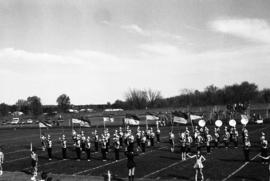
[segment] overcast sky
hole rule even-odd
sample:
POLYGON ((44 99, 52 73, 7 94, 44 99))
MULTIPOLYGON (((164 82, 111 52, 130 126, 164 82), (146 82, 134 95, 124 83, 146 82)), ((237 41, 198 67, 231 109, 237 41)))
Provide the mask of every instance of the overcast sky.
POLYGON ((113 102, 117 99, 124 99, 125 92, 131 88, 160 90, 164 97, 178 95, 183 88, 203 90, 207 86, 213 84, 219 87, 244 81, 255 82, 261 89, 270 86, 270 1, 264 0, 131 0, 0 0, 0 102, 13 104, 19 99, 35 95, 39 96, 44 104, 56 104, 56 99, 60 94, 65 93, 70 96, 72 104, 100 104, 108 101, 113 102))

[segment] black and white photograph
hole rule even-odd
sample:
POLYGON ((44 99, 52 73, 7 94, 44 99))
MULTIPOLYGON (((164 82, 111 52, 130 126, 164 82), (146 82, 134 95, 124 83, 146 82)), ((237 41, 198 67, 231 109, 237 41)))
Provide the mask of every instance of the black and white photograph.
POLYGON ((0 0, 0 181, 186 181, 270 181, 270 152, 269 148, 270 132, 270 0, 0 0))

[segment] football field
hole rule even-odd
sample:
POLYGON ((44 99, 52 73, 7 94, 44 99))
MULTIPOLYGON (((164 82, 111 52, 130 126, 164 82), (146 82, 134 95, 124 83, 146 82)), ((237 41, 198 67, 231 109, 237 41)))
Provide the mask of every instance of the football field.
MULTIPOLYGON (((96 153, 92 150, 91 154, 92 158, 90 162, 87 161, 85 153, 82 153, 82 161, 76 161, 76 157, 71 136, 71 128, 55 128, 47 130, 43 130, 44 133, 49 133, 53 141, 53 159, 49 162, 47 152, 43 152, 40 148, 39 129, 31 129, 21 128, 19 129, 1 129, 1 135, 0 144, 5 155, 5 161, 3 167, 4 171, 15 172, 21 172, 30 174, 31 170, 30 157, 30 144, 32 141, 33 147, 39 148, 37 152, 39 156, 38 172, 46 172, 54 174, 69 175, 103 176, 109 169, 116 180, 126 180, 128 171, 126 166, 127 161, 123 151, 120 154, 120 159, 118 162, 114 161, 114 152, 112 148, 108 155, 108 159, 106 162, 102 161, 100 151, 96 153), (68 149, 67 154, 69 159, 62 160, 61 150, 59 138, 64 132, 68 140, 68 149)), ((227 150, 221 144, 220 148, 212 149, 211 154, 206 154, 206 148, 203 148, 203 154, 206 158, 204 165, 204 174, 205 180, 255 180, 259 181, 268 180, 268 166, 261 164, 261 160, 257 157, 260 152, 260 145, 259 138, 263 130, 266 134, 269 141, 270 125, 248 125, 249 134, 252 146, 250 154, 251 162, 245 162, 241 144, 235 149, 232 144, 227 150)), ((145 180, 149 179, 162 180, 167 180, 171 179, 178 180, 194 180, 194 171, 193 167, 195 160, 193 159, 181 160, 180 149, 177 145, 174 153, 170 153, 170 146, 168 142, 168 133, 171 127, 161 127, 161 143, 155 143, 155 147, 147 147, 145 154, 140 153, 135 157, 136 167, 135 176, 136 180, 145 180)), ((177 127, 173 129, 176 136, 176 143, 178 143, 178 130, 184 131, 185 127, 177 127)), ((84 128, 86 135, 91 135, 95 128, 84 128)), ((241 128, 239 127, 239 134, 241 135, 241 128)), ((191 149, 195 153, 195 146, 191 149)), ((209 127, 212 132, 214 127, 209 127)), ((110 128, 112 134, 114 128, 110 128)), ((100 127, 99 133, 103 130, 100 127)), ((238 141, 241 143, 241 137, 238 141)))

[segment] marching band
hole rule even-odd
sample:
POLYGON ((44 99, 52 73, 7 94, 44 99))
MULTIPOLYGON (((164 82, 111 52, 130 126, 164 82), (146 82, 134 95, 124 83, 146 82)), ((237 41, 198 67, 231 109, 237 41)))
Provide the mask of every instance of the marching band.
MULTIPOLYGON (((114 151, 114 160, 117 162, 120 158, 120 153, 123 151, 130 161, 129 169, 131 169, 129 176, 134 178, 134 174, 133 167, 135 167, 135 163, 133 164, 134 153, 140 152, 144 155, 147 147, 152 148, 156 145, 154 144, 161 142, 160 136, 161 132, 158 126, 155 130, 151 127, 143 129, 138 126, 134 132, 128 125, 123 129, 120 127, 114 130, 114 134, 111 135, 109 129, 105 128, 101 134, 99 135, 97 131, 92 132, 92 136, 87 136, 84 131, 78 132, 72 129, 72 139, 77 161, 81 161, 82 153, 85 153, 87 161, 91 161, 91 151, 97 153, 100 147, 103 162, 108 160, 108 154, 112 151, 114 151), (92 148, 92 142, 94 143, 94 147, 92 148)), ((200 164, 200 160, 204 160, 201 151, 210 154, 213 148, 215 149, 223 147, 227 148, 237 148, 238 146, 239 134, 235 124, 229 124, 228 126, 224 126, 224 130, 222 132, 220 122, 216 122, 211 133, 207 126, 195 126, 194 130, 190 131, 188 126, 185 128, 183 132, 179 132, 179 138, 175 138, 175 134, 172 128, 169 132, 169 137, 170 151, 175 152, 176 145, 179 145, 181 154, 181 159, 186 160, 192 152, 192 148, 195 147, 194 151, 197 151, 196 160, 197 158, 196 173, 196 178, 198 173, 202 173, 203 164, 200 164), (176 144, 175 139, 179 140, 178 144, 176 144)), ((243 125, 241 135, 242 135, 244 159, 246 161, 250 161, 249 155, 250 153, 251 143, 248 131, 246 125, 243 125)), ((42 134, 40 137, 42 151, 47 150, 49 160, 53 159, 52 150, 55 145, 51 136, 42 134)), ((262 131, 260 138, 262 164, 268 164, 269 159, 268 152, 268 142, 266 138, 266 134, 262 131)), ((62 159, 66 161, 67 157, 68 140, 63 133, 59 139, 62 150, 62 159)), ((36 153, 36 149, 31 149, 31 160, 34 177, 37 173, 37 169, 38 157, 36 153)), ((2 165, 4 158, 4 156, 0 149, 0 176, 2 173, 2 165)))

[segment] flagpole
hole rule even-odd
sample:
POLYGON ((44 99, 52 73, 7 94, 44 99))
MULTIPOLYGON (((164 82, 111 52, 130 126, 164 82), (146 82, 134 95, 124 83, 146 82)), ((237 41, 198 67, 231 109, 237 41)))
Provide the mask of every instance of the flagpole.
POLYGON ((71 124, 72 132, 73 134, 73 131, 74 127, 73 129, 73 123, 71 119, 71 124))
POLYGON ((194 127, 193 122, 190 116, 190 112, 187 113, 189 114, 188 117, 190 120, 192 128, 193 134, 194 132, 194 127))
POLYGON ((193 132, 194 134, 194 127, 192 119, 191 120, 190 115, 189 113, 189 118, 191 122, 193 132))
POLYGON ((148 130, 148 120, 146 118, 146 130, 148 130))
POLYGON ((171 130, 173 133, 173 127, 174 125, 172 116, 172 112, 170 113, 171 117, 170 115, 171 123, 171 130))
POLYGON ((39 125, 39 129, 40 137, 41 139, 41 127, 39 125))

